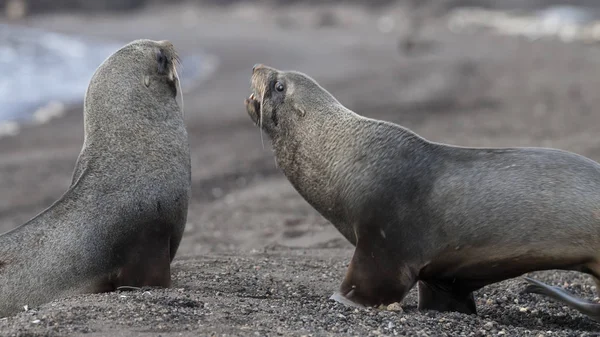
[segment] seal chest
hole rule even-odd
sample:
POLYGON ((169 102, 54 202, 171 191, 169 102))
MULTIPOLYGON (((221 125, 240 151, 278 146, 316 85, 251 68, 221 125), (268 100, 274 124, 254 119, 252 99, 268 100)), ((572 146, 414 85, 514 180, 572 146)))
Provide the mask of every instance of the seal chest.
MULTIPOLYGON (((356 248, 339 291, 331 297, 347 305, 362 307, 400 302, 414 285, 419 284, 419 309, 476 313, 473 292, 486 285, 537 270, 557 269, 583 271, 598 279, 599 275, 600 221, 595 215, 600 204, 600 165, 590 159, 565 151, 540 148, 466 148, 431 142, 396 124, 363 117, 346 108, 309 76, 295 71, 282 71, 258 64, 252 70, 251 95, 244 101, 248 115, 272 141, 277 164, 299 194, 336 227, 356 248)), ((529 290, 552 295, 593 318, 600 305, 593 305, 592 310, 553 288, 536 283, 529 290)))
POLYGON ((82 293, 112 291, 119 287, 170 286, 170 264, 177 251, 186 222, 191 182, 189 145, 181 110, 177 103, 179 80, 175 73, 178 59, 174 46, 167 41, 136 40, 126 45, 110 56, 98 67, 89 84, 84 103, 84 143, 76 164, 71 185, 64 195, 47 209, 23 225, 0 236, 0 317, 14 313, 25 305, 35 306, 63 296, 82 293))

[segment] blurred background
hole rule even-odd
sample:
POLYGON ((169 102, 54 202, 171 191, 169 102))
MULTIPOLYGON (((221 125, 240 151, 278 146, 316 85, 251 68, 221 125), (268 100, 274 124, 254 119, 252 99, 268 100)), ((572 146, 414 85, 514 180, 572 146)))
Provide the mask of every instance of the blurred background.
MULTIPOLYGON (((310 29, 315 36, 352 27, 360 31, 361 36, 354 39, 356 44, 368 48, 367 30, 373 30, 389 44, 396 44, 398 55, 420 58, 436 55, 443 57, 445 51, 437 45, 452 42, 432 32, 442 23, 453 34, 489 33, 498 35, 517 36, 533 44, 541 39, 560 41, 569 49, 586 48, 600 40, 600 3, 593 0, 560 1, 556 0, 384 0, 363 1, 316 0, 88 0, 0 0, 1 19, 0 24, 0 137, 17 134, 22 125, 32 122, 43 123, 63 115, 68 107, 81 103, 90 75, 105 58, 129 40, 147 36, 175 36, 184 39, 177 31, 181 30, 188 41, 196 37, 199 42, 212 27, 203 20, 212 15, 211 19, 239 21, 262 26, 273 24, 275 29, 288 31, 290 40, 294 40, 293 31, 310 29), (135 23, 131 16, 156 21, 135 23), (86 18, 93 20, 86 24, 86 18)), ((199 46, 183 53, 182 82, 187 91, 210 76, 217 68, 219 57, 208 53, 209 46, 199 46)), ((463 85, 465 81, 484 81, 474 60, 474 53, 484 53, 473 49, 486 48, 488 53, 509 55, 509 51, 493 46, 483 46, 474 41, 459 52, 463 55, 445 56, 463 60, 458 70, 463 74, 457 86, 463 85)), ((479 93, 467 90, 446 99, 463 100, 479 93)), ((426 118, 431 109, 420 107, 418 118, 426 118)), ((420 72, 414 75, 424 79, 431 74, 420 72)), ((228 35, 236 35, 235 28, 230 26, 228 35)), ((443 105, 428 101, 443 110, 443 105)), ((406 93, 407 100, 416 97, 406 93)))
MULTIPOLYGON (((251 123, 242 103, 249 94, 250 71, 255 63, 302 71, 313 77, 343 104, 362 115, 396 122, 431 140, 465 146, 542 146, 571 150, 600 162, 600 0, 375 0, 371 1, 263 0, 0 0, 0 233, 20 225, 54 202, 69 186, 73 167, 83 141, 82 103, 87 84, 97 66, 116 49, 137 38, 170 39, 181 54, 185 115, 192 152, 193 192, 186 230, 174 268, 175 281, 224 313, 213 315, 215 327, 239 307, 238 293, 262 291, 261 286, 277 288, 280 309, 296 304, 296 296, 313 297, 316 305, 338 286, 353 248, 297 194, 275 165, 268 139, 251 123), (286 261, 287 270, 252 254, 269 251, 269 261, 286 261), (229 284, 219 280, 224 273, 237 279, 229 284), (272 278, 253 281, 268 270, 272 278), (235 274, 225 270, 238 260, 235 274), (233 258, 219 265, 225 255, 233 258), (230 289, 244 283, 242 290, 230 289)), ((514 292, 522 286, 516 282, 487 288, 488 302, 477 303, 509 335, 523 335, 524 328, 544 333, 546 327, 526 318, 514 292)), ((591 299, 595 296, 588 278, 573 279, 573 274, 546 274, 545 281, 561 285, 578 285, 579 294, 591 299)), ((259 317, 269 331, 295 317, 327 317, 327 305, 320 314, 305 307, 293 309, 304 314, 289 315, 282 309, 282 319, 272 319, 276 313, 259 317)), ((590 331, 596 329, 584 319, 573 320, 563 314, 555 327, 590 331)), ((459 316, 451 325, 476 324, 463 332, 490 326, 482 319, 468 322, 459 316)), ((253 305, 273 313, 271 302, 256 300, 253 305)), ((26 319, 22 325, 13 322, 6 335, 30 325, 26 319)), ((410 326, 420 330, 425 318, 413 313, 417 323, 410 326)), ((544 324, 551 325, 556 314, 543 314, 544 324)), ((113 318, 99 315, 106 326, 112 326, 113 318)), ((197 322, 195 310, 182 318, 197 322)), ((236 321, 226 321, 241 326, 245 313, 236 321)), ((354 319, 356 331, 365 320, 354 319)), ((432 316, 430 324, 440 327, 436 317, 432 316)), ((125 327, 135 318, 125 315, 125 327)), ((536 306, 537 298, 531 297, 529 305, 536 306)), ((415 304, 414 293, 407 302, 415 304)), ((306 322, 297 321, 298 330, 306 322)))

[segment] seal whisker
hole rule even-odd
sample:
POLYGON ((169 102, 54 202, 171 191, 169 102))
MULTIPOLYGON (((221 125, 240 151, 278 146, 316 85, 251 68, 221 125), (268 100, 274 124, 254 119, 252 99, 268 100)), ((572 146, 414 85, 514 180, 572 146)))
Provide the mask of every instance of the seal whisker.
POLYGON ((120 290, 142 290, 142 288, 141 287, 129 286, 120 286, 115 289, 120 290))
POLYGON ((263 135, 262 125, 263 121, 262 112, 263 108, 262 107, 262 103, 259 110, 259 129, 261 141, 262 148, 263 150, 265 149, 263 135))
POLYGON ((173 62, 175 67, 179 67, 179 68, 183 69, 183 64, 181 61, 181 59, 177 51, 173 48, 172 51, 173 62))
POLYGON ((183 93, 181 85, 181 81, 177 71, 177 67, 173 67, 173 70, 175 74, 177 81, 178 93, 180 97, 181 103, 181 115, 183 116, 185 115, 184 110, 184 102, 183 93))

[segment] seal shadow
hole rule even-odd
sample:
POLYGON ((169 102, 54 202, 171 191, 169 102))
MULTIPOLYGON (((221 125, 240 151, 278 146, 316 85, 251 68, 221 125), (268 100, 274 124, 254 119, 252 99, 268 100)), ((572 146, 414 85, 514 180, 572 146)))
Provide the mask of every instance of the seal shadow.
MULTIPOLYGON (((522 313, 519 306, 484 306, 478 303, 478 310, 477 314, 468 314, 456 312, 442 312, 434 310, 419 310, 415 305, 401 305, 405 313, 413 315, 422 315, 430 319, 437 320, 441 318, 461 319, 474 320, 475 326, 482 326, 488 321, 494 321, 496 330, 501 330, 505 327, 514 327, 530 330, 563 332, 572 330, 580 334, 583 332, 591 332, 593 336, 597 336, 600 329, 600 325, 583 315, 578 314, 577 311, 567 312, 558 304, 545 301, 537 301, 535 314, 528 310, 522 313)), ((535 300, 532 296, 531 300, 523 301, 531 304, 535 300)), ((521 299, 525 295, 517 297, 521 299)))
POLYGON ((554 301, 545 299, 522 291, 514 294, 515 298, 519 299, 520 306, 526 307, 531 304, 535 304, 535 309, 529 306, 527 312, 521 312, 519 306, 504 307, 500 306, 489 307, 479 306, 478 316, 488 318, 503 326, 513 326, 533 330, 558 330, 571 329, 579 331, 593 332, 598 333, 600 330, 600 324, 575 311, 575 310, 554 301))
MULTIPOLYGON (((474 292, 477 308, 477 314, 466 314, 453 311, 449 312, 444 312, 433 310, 419 310, 417 304, 417 293, 413 287, 401 305, 405 314, 413 315, 422 315, 430 319, 438 320, 444 318, 475 320, 474 324, 482 326, 487 320, 496 323, 495 329, 502 330, 503 327, 516 327, 529 330, 550 331, 561 331, 573 330, 579 333, 590 332, 594 336, 600 336, 600 324, 590 319, 567 306, 548 299, 521 291, 512 292, 506 289, 500 288, 490 291, 486 291, 489 299, 497 299, 501 293, 507 295, 508 299, 501 304, 491 305, 483 304, 485 298, 481 290, 474 292), (521 307, 528 307, 527 312, 521 312, 521 307), (511 304, 514 300, 518 300, 518 305, 511 304)), ((578 296, 586 297, 581 294, 574 293, 578 296)))
POLYGON ((569 313, 559 316, 556 311, 550 312, 540 310, 535 315, 528 311, 525 315, 516 308, 512 308, 502 310, 501 317, 490 317, 496 322, 502 325, 520 327, 528 329, 547 330, 558 330, 571 329, 579 331, 593 332, 597 333, 600 329, 600 325, 582 315, 578 315, 569 313))

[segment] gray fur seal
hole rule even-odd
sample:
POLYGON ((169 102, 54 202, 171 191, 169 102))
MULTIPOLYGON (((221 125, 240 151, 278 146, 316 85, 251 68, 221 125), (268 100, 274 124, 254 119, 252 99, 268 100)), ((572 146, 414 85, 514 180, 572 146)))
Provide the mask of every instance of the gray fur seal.
POLYGON ((73 175, 71 187, 55 203, 26 223, 0 236, 0 317, 11 315, 26 306, 36 306, 67 295, 112 291, 121 286, 148 286, 169 287, 171 281, 170 264, 176 253, 185 227, 191 188, 191 166, 188 138, 181 110, 177 102, 179 80, 176 71, 178 57, 172 44, 166 41, 136 40, 126 45, 107 58, 93 74, 85 96, 84 109, 85 138, 73 175))
POLYGON ((600 165, 592 160, 570 152, 545 148, 467 148, 431 142, 409 130, 393 123, 363 117, 345 107, 309 76, 295 71, 283 71, 255 64, 251 80, 252 95, 244 101, 248 115, 271 138, 277 163, 289 181, 304 199, 339 230, 356 248, 340 289, 331 297, 350 306, 374 306, 402 301, 410 289, 418 282, 419 309, 476 314, 473 292, 489 284, 516 277, 532 271, 554 269, 573 270, 591 274, 597 281, 600 275, 600 165))

